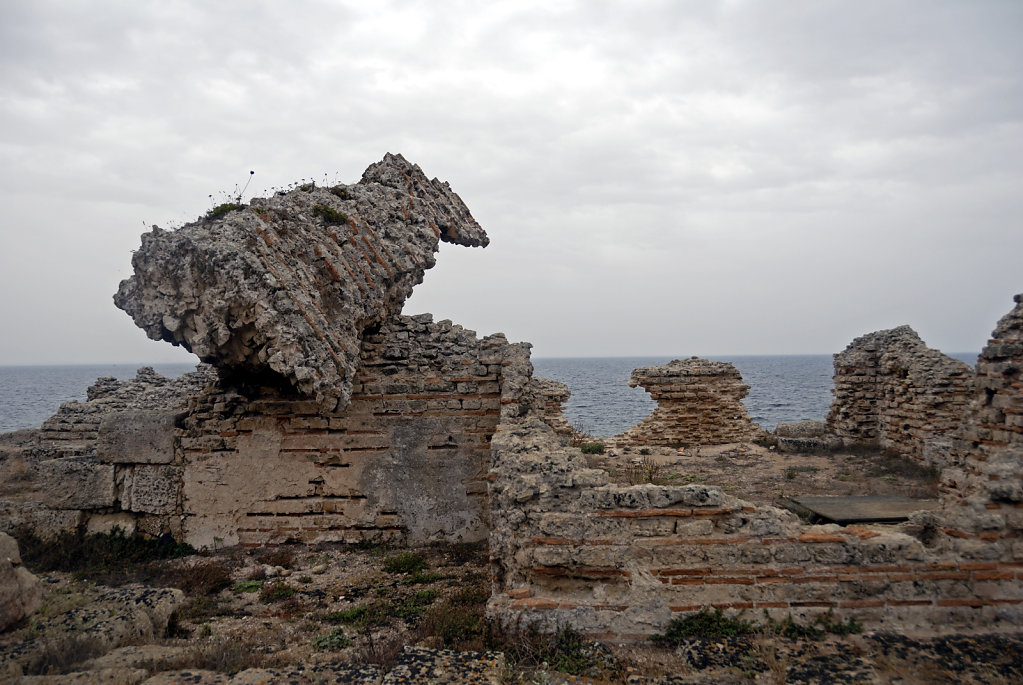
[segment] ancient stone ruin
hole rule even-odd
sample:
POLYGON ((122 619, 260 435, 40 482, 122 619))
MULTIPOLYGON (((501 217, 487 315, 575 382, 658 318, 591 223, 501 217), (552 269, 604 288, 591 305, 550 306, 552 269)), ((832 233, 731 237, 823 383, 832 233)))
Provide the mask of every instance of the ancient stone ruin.
POLYGON ((749 386, 745 385, 738 370, 731 363, 711 361, 694 357, 684 360, 675 360, 663 366, 643 367, 633 370, 629 382, 630 387, 642 386, 659 405, 639 424, 613 439, 616 444, 673 446, 686 445, 711 445, 749 441, 759 432, 759 427, 750 420, 745 406, 741 400, 748 394, 749 386))
POLYGON ((754 506, 706 486, 612 485, 605 471, 588 469, 580 454, 562 448, 546 425, 533 413, 503 418, 493 441, 495 472, 491 489, 491 547, 497 581, 490 605, 492 613, 509 618, 571 624, 598 635, 639 639, 662 628, 672 616, 709 607, 807 617, 830 611, 874 627, 946 631, 982 625, 989 629, 1018 626, 1023 616, 1023 549, 1018 542, 1021 531, 1021 430, 1015 419, 1023 401, 1023 383, 1016 382, 1023 359, 1023 308, 1019 305, 1002 321, 981 357, 983 373, 958 439, 967 478, 960 492, 947 495, 940 510, 915 514, 903 526, 802 526, 793 513, 767 506, 754 506))
POLYGON ((908 325, 856 338, 843 352, 835 355, 835 371, 834 400, 827 419, 829 429, 847 443, 874 443, 895 453, 943 466, 946 461, 952 433, 957 430, 973 392, 973 372, 968 365, 928 347, 908 325))
MULTIPOLYGON (((0 522, 7 531, 24 524, 44 536, 68 530, 104 531, 116 526, 153 535, 167 534, 198 547, 395 539, 409 542, 489 540, 494 583, 489 612, 505 619, 572 625, 594 636, 644 639, 678 615, 708 607, 808 618, 830 611, 873 627, 930 628, 1018 626, 1023 616, 1022 424, 1023 304, 1003 319, 983 352, 975 389, 969 372, 924 347, 907 328, 864 337, 838 356, 832 426, 849 439, 868 439, 916 455, 935 439, 955 440, 942 508, 913 515, 903 527, 809 526, 787 510, 747 503, 709 485, 618 485, 602 470, 588 468, 559 409, 569 393, 563 385, 532 378, 528 343, 510 344, 501 333, 485 337, 429 315, 401 316, 401 303, 432 262, 439 240, 484 246, 488 239, 455 193, 399 156, 388 155, 353 186, 305 186, 169 232, 157 229, 143 238, 133 278, 123 282, 115 300, 153 337, 184 345, 211 364, 173 382, 144 369, 133 381, 99 380, 84 403, 67 403, 40 431, 31 450, 43 488, 2 503, 0 522)), ((635 370, 630 384, 644 386, 659 403, 651 417, 619 438, 633 445, 713 444, 749 440, 760 433, 740 401, 748 389, 732 365, 691 359, 635 370)))

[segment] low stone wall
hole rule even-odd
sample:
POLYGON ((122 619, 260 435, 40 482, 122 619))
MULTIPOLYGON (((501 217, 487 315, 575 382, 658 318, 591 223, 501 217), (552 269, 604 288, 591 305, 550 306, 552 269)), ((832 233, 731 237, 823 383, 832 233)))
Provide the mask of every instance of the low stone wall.
POLYGON ((827 419, 829 429, 846 442, 876 442, 879 446, 905 456, 928 462, 940 467, 947 465, 951 436, 958 428, 973 393, 973 371, 965 364, 926 346, 916 333, 907 325, 893 329, 880 331, 856 338, 843 352, 835 355, 834 399, 827 419))
POLYGON ((675 360, 663 366, 637 368, 632 372, 629 382, 630 387, 642 386, 659 405, 638 425, 611 440, 615 445, 654 445, 661 446, 684 445, 713 445, 752 440, 761 430, 750 420, 746 409, 741 400, 748 394, 749 386, 743 383, 740 373, 732 364, 705 360, 694 357, 686 360, 675 360))

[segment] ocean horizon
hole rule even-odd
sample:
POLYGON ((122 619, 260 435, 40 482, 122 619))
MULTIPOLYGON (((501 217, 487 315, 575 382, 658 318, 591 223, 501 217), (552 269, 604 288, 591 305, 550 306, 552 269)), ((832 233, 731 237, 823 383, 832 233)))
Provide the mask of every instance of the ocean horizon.
MULTIPOLYGON (((643 388, 630 388, 627 383, 632 370, 639 367, 664 364, 679 356, 640 355, 609 357, 533 357, 534 375, 566 383, 572 394, 565 407, 566 418, 577 428, 593 435, 607 437, 623 432, 650 414, 656 404, 643 388)), ((708 356, 703 358, 733 363, 751 389, 744 401, 752 420, 771 431, 777 424, 805 420, 824 420, 830 405, 833 371, 831 354, 810 355, 754 355, 708 356)), ((134 378, 138 368, 149 366, 167 377, 176 377, 195 369, 195 363, 119 363, 111 364, 13 365, 0 366, 0 433, 27 428, 36 428, 57 411, 64 401, 85 401, 87 389, 97 378, 111 376, 123 380, 134 378)), ((977 353, 955 353, 948 355, 975 366, 977 353)))

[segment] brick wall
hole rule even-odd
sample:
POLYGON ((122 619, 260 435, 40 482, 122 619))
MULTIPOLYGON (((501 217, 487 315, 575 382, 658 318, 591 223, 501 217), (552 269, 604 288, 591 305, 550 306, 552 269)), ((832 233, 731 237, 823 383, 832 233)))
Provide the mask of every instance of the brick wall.
POLYGON ((632 372, 629 382, 630 387, 642 386, 658 404, 652 413, 639 424, 611 440, 615 445, 712 445, 751 440, 759 433, 759 427, 750 420, 745 406, 741 400, 748 394, 749 386, 743 383, 740 373, 732 364, 705 360, 694 357, 686 360, 675 360, 663 366, 637 368, 632 372))
POLYGON ((951 436, 958 428, 973 391, 973 372, 968 365, 927 347, 909 326, 876 332, 855 339, 843 352, 835 355, 834 398, 827 421, 830 430, 847 442, 874 442, 899 454, 932 463, 940 467, 947 465, 951 436))

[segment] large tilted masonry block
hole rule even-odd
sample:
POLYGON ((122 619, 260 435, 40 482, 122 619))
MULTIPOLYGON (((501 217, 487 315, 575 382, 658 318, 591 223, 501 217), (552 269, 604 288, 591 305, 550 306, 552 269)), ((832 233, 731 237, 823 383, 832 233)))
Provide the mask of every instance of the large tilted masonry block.
POLYGON ((40 467, 40 481, 47 485, 40 493, 42 501, 46 506, 56 509, 95 509, 113 506, 116 500, 114 465, 100 464, 92 457, 70 457, 41 462, 40 467))
POLYGON ((104 416, 99 425, 97 456, 100 462, 123 464, 170 464, 174 458, 175 423, 178 412, 135 410, 117 412, 104 416))

